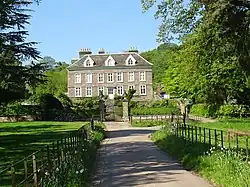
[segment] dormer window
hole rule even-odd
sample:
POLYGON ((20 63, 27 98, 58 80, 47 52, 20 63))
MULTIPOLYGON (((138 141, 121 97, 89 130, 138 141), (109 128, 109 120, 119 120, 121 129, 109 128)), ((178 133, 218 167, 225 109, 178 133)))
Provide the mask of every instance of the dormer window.
POLYGON ((86 61, 86 67, 90 67, 91 65, 91 63, 89 59, 86 61))
POLYGON ((130 58, 128 61, 128 65, 133 65, 133 60, 130 58))
POLYGON ((112 66, 113 64, 111 59, 109 59, 108 62, 108 66, 112 66))
POLYGON ((112 56, 110 56, 106 59, 105 64, 105 66, 115 66, 115 61, 112 56))
POLYGON ((126 61, 126 65, 132 66, 130 65, 135 65, 136 61, 132 55, 129 55, 129 56, 126 61))
POLYGON ((90 56, 88 56, 84 62, 84 67, 93 67, 94 63, 94 62, 90 56))

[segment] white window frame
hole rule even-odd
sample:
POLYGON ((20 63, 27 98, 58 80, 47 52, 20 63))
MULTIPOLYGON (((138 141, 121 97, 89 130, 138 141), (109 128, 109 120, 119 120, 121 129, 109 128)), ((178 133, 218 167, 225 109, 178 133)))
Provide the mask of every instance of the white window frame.
POLYGON ((123 72, 117 72, 116 76, 117 74, 117 82, 123 82, 123 72), (121 80, 118 79, 119 75, 120 73, 120 76, 121 80))
POLYGON ((91 67, 91 63, 89 59, 87 59, 86 62, 86 67, 91 67))
POLYGON ((129 85, 128 88, 129 91, 130 87, 132 87, 135 91, 135 85, 129 85))
POLYGON ((118 95, 122 96, 124 93, 123 86, 117 86, 117 95, 118 95), (121 91, 120 93, 118 92, 121 91))
POLYGON ((130 56, 126 59, 126 65, 131 66, 135 65, 136 61, 134 57, 132 55, 128 55, 130 56))
POLYGON ((83 63, 84 65, 84 67, 93 67, 94 63, 93 59, 89 56, 88 56, 83 63), (89 64, 86 63, 89 61, 89 64))
POLYGON ((92 73, 87 73, 86 76, 86 83, 92 83, 92 73), (89 78, 89 76, 90 76, 90 77, 89 78))
POLYGON ((104 73, 99 73, 98 76, 97 80, 98 78, 97 82, 100 83, 104 83, 104 73), (102 78, 102 81, 100 81, 100 74, 102 78))
POLYGON ((113 57, 111 56, 109 56, 106 60, 105 62, 105 66, 115 66, 115 61, 113 57))
POLYGON ((81 87, 76 87, 75 90, 75 97, 81 97, 82 95, 81 87), (79 94, 77 94, 78 92, 79 90, 79 94))
POLYGON ((135 74, 134 72, 128 72, 128 82, 133 82, 134 81, 135 77, 134 78, 135 74), (133 75, 133 80, 131 79, 130 78, 130 73, 134 74, 133 75))
POLYGON ((86 89, 86 97, 92 97, 92 88, 91 86, 87 86, 86 89), (90 92, 91 94, 88 94, 89 89, 90 87, 90 92))
POLYGON ((98 87, 98 97, 100 94, 101 89, 104 95, 104 88, 105 87, 102 86, 98 87))
POLYGON ((146 92, 147 88, 146 85, 140 85, 140 95, 147 95, 147 90, 146 92), (145 93, 142 93, 142 87, 145 87, 145 93))
POLYGON ((139 72, 139 77, 140 81, 146 81, 146 72, 145 71, 143 72, 139 72), (140 78, 142 77, 141 74, 145 74, 143 75, 143 79, 140 78))
POLYGON ((75 76, 75 83, 81 83, 81 73, 76 73, 75 76))
POLYGON ((114 74, 112 73, 108 73, 107 74, 107 82, 109 82, 109 83, 112 82, 114 82, 114 74), (111 75, 112 79, 111 81, 108 79, 110 78, 109 75, 111 74, 112 76, 111 75))

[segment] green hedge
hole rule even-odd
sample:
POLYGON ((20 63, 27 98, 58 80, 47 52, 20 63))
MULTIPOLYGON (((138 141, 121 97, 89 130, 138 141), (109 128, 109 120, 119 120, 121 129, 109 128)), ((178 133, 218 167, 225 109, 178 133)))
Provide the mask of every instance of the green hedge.
POLYGON ((139 108, 132 108, 132 115, 159 115, 170 114, 171 112, 176 113, 177 111, 177 109, 175 108, 162 107, 160 108, 151 108, 141 107, 139 108))
POLYGON ((214 117, 216 116, 216 112, 217 110, 215 106, 203 104, 196 104, 192 105, 192 106, 190 110, 190 114, 198 116, 209 117, 214 117))
POLYGON ((248 116, 248 115, 250 112, 250 107, 246 105, 222 105, 217 112, 217 116, 220 117, 244 117, 248 116))
POLYGON ((218 108, 218 107, 210 105, 202 104, 196 104, 191 107, 190 114, 207 117, 244 117, 249 116, 250 111, 250 107, 246 105, 223 105, 218 108))

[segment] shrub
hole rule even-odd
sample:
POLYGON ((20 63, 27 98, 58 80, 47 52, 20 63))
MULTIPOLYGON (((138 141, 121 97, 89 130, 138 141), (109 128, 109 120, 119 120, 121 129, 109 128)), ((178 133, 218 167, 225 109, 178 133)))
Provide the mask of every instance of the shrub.
POLYGON ((214 117, 216 116, 216 112, 217 110, 216 106, 209 105, 203 104, 196 104, 192 105, 192 106, 190 110, 190 114, 197 115, 197 116, 210 117, 214 117))
POLYGON ((2 105, 0 108, 0 116, 13 116, 30 115, 35 115, 40 112, 40 107, 36 105, 24 105, 20 102, 14 102, 6 105, 2 105))
POLYGON ((74 105, 73 104, 70 98, 66 95, 62 93, 60 93, 57 98, 59 99, 59 100, 62 104, 64 108, 70 108, 74 105))
POLYGON ((218 117, 243 117, 247 116, 247 115, 250 111, 250 110, 249 106, 245 105, 221 105, 217 113, 218 117))
POLYGON ((90 117, 93 115, 99 115, 100 112, 99 107, 99 100, 97 99, 87 98, 83 98, 85 99, 75 100, 73 103, 73 109, 79 116, 90 117))

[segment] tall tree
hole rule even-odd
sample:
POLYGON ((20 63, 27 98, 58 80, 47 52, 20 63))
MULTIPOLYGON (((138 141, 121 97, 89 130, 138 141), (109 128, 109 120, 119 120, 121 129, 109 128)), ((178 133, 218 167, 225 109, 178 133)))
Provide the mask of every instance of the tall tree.
MULTIPOLYGON (((171 85, 176 84, 178 85, 167 88, 183 96, 193 96, 205 100, 205 102, 220 104, 226 103, 235 98, 239 104, 246 102, 247 95, 249 88, 248 83, 250 72, 250 45, 250 34, 249 30, 250 26, 250 0, 191 0, 187 3, 182 0, 174 0, 172 1, 163 1, 158 5, 158 9, 155 16, 162 19, 162 24, 160 28, 159 37, 160 41, 165 41, 172 40, 174 35, 183 42, 182 49, 168 71, 166 79, 166 84, 171 85)), ((143 0, 145 9, 147 9, 155 4, 157 0, 143 0)))
POLYGON ((37 60, 39 57, 39 53, 36 48, 32 47, 37 43, 35 42, 27 42, 26 39, 28 33, 25 29, 25 26, 29 23, 30 13, 29 15, 30 10, 27 8, 34 2, 29 0, 2 0, 0 3, 0 68, 0 104, 24 97, 27 90, 27 85, 33 85, 42 80, 43 64, 36 64, 32 62, 29 66, 23 66, 23 62, 33 60, 37 60))
POLYGON ((150 62, 153 63, 153 77, 154 87, 156 87, 162 83, 163 82, 163 78, 165 74, 165 72, 168 68, 168 64, 171 60, 174 53, 178 48, 178 45, 170 43, 166 43, 168 44, 162 44, 155 49, 154 49, 150 51, 142 52, 140 55, 142 56, 150 62))

